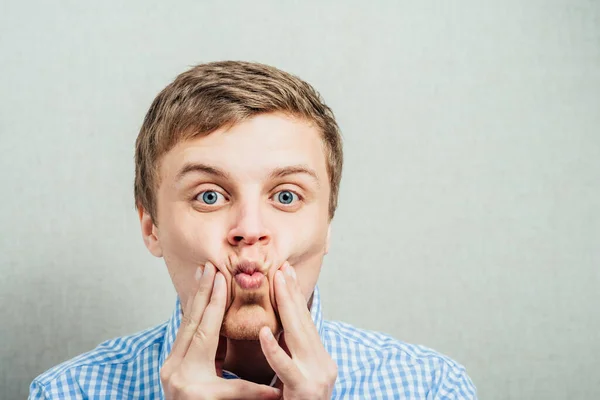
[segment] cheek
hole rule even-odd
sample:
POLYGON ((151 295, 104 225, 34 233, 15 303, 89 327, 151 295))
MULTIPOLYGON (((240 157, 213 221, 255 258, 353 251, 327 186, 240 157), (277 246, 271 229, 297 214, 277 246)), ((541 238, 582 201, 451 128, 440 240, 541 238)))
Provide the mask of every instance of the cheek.
POLYGON ((212 221, 201 220, 197 215, 186 215, 185 218, 171 218, 160 225, 160 233, 159 238, 163 252, 163 257, 175 288, 185 309, 188 299, 192 297, 196 289, 195 275, 197 268, 203 266, 208 260, 217 261, 219 256, 222 252, 223 224, 219 224, 212 221))
POLYGON ((316 224, 312 225, 305 223, 296 227, 296 229, 287 229, 279 234, 278 247, 279 255, 283 258, 280 262, 287 261, 294 267, 303 293, 308 301, 313 291, 318 279, 323 258, 325 254, 325 249, 328 225, 320 226, 316 224))
POLYGON ((215 261, 222 250, 222 243, 224 239, 223 224, 204 218, 198 218, 199 216, 188 215, 186 218, 173 218, 168 225, 166 234, 161 238, 165 259, 178 260, 178 263, 194 267, 202 265, 209 260, 215 261))
POLYGON ((326 243, 327 227, 323 227, 315 225, 303 224, 294 229, 286 230, 286 232, 281 234, 283 238, 280 251, 281 253, 291 265, 300 268, 304 263, 313 258, 324 255, 325 247, 326 243))

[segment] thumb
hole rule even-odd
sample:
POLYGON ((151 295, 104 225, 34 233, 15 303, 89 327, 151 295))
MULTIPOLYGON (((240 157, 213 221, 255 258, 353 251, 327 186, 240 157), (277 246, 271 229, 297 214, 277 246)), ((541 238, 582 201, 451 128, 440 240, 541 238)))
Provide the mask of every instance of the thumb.
POLYGON ((238 399, 242 398, 250 400, 258 400, 262 399, 273 400, 277 400, 281 399, 282 394, 281 390, 265 385, 261 385, 240 379, 231 379, 223 390, 219 395, 221 399, 230 400, 238 399))

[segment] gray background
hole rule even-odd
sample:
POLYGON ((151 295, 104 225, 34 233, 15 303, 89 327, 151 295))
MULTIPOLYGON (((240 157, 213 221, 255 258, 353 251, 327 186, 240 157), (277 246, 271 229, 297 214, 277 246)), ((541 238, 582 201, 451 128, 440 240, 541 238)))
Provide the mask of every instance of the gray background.
POLYGON ((141 239, 132 196, 134 139, 154 95, 188 65, 220 59, 246 59, 272 64, 294 73, 314 84, 336 112, 345 137, 346 164, 330 252, 320 281, 326 316, 392 334, 398 338, 434 348, 465 364, 483 399, 600 399, 599 355, 600 249, 600 5, 598 1, 278 2, 137 1, 3 2, 0 12, 0 205, 0 398, 24 398, 30 381, 46 369, 109 338, 141 330, 166 320, 174 304, 174 293, 165 266, 146 251, 141 239))

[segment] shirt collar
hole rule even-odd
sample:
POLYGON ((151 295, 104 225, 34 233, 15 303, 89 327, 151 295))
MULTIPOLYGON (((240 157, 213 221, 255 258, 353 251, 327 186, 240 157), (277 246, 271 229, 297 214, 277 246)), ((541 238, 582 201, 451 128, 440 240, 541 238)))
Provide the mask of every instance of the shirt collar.
MULTIPOLYGON (((158 366, 159 370, 170 353, 178 330, 181 323, 182 315, 181 306, 179 297, 177 297, 174 310, 170 318, 167 322, 163 345, 160 353, 158 366)), ((323 322, 321 301, 318 287, 314 288, 310 313, 313 321, 322 340, 323 340, 322 332, 323 326, 323 322)))

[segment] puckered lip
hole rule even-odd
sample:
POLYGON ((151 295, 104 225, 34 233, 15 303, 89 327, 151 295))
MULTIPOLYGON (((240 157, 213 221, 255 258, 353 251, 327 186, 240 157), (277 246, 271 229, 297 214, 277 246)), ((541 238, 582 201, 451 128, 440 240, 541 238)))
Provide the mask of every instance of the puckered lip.
POLYGON ((254 274, 255 272, 259 272, 266 275, 266 271, 261 270, 261 264, 253 261, 246 260, 242 260, 237 264, 235 265, 233 273, 234 276, 242 273, 250 275, 254 274))

